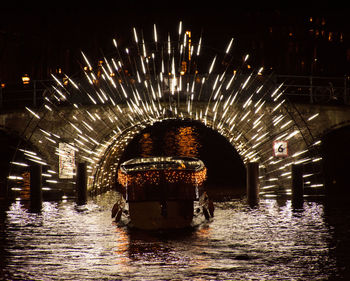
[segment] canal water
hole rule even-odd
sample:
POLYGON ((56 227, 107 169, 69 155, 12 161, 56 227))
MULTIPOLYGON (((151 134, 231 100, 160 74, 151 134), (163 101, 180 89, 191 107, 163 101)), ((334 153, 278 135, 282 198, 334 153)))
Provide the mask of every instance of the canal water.
POLYGON ((86 205, 78 207, 73 200, 64 200, 44 203, 41 213, 30 213, 26 201, 16 201, 6 206, 1 201, 0 222, 0 280, 7 280, 350 280, 350 204, 338 202, 305 201, 302 209, 293 210, 289 199, 261 199, 260 204, 257 208, 249 208, 242 199, 233 199, 222 202, 215 202, 215 216, 208 222, 200 215, 193 220, 193 227, 185 231, 157 232, 146 232, 131 230, 123 223, 117 224, 111 219, 111 209, 118 196, 117 192, 111 191, 90 199, 86 205))

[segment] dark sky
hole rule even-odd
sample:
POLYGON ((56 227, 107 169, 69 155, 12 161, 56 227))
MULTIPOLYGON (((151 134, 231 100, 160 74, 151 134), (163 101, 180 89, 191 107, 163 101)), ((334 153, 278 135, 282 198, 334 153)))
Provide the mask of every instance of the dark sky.
POLYGON ((48 64, 55 64, 62 63, 64 55, 62 50, 69 50, 73 59, 82 50, 89 52, 96 52, 101 49, 107 52, 112 47, 112 39, 117 38, 120 45, 127 40, 132 40, 132 26, 143 31, 146 38, 152 39, 153 24, 156 24, 160 35, 164 39, 169 31, 176 35, 179 21, 183 22, 184 27, 191 30, 194 38, 198 38, 202 30, 204 43, 214 47, 224 49, 227 43, 233 36, 244 43, 265 30, 270 25, 286 25, 291 22, 295 24, 310 16, 322 15, 326 14, 329 19, 328 23, 343 29, 349 29, 349 22, 347 14, 350 9, 336 1, 224 1, 220 0, 208 1, 138 1, 134 0, 116 1, 63 1, 46 1, 44 5, 39 1, 29 1, 22 5, 8 3, 1 6, 0 13, 0 73, 16 66, 19 72, 31 71, 30 67, 48 59, 48 64), (12 66, 8 67, 9 61, 14 62, 12 66), (288 2, 292 4, 280 4, 288 2))
POLYGON ((47 1, 43 4, 39 1, 29 1, 25 4, 1 7, 0 13, 1 17, 0 24, 0 31, 8 30, 34 37, 47 35, 48 33, 59 41, 69 39, 78 41, 94 33, 101 38, 124 32, 130 32, 133 26, 140 28, 152 30, 152 26, 155 22, 159 28, 163 27, 167 31, 176 31, 178 22, 182 20, 184 25, 192 29, 202 29, 211 36, 221 36, 227 33, 258 28, 262 25, 269 24, 269 15, 279 10, 284 20, 295 20, 304 15, 327 14, 333 18, 333 23, 339 25, 350 25, 347 18, 348 8, 339 1, 251 1, 247 0, 235 1, 224 1, 220 0, 208 1, 138 1, 134 0, 116 1, 73 1, 62 0, 60 1, 47 1))

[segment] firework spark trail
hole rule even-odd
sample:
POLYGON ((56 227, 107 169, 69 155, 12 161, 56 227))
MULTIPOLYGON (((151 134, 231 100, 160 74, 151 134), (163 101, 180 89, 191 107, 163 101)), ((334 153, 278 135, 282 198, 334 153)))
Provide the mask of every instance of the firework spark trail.
MULTIPOLYGON (((107 163, 109 159, 103 159, 107 148, 113 144, 119 143, 119 139, 128 128, 140 126, 168 118, 188 118, 200 121, 221 133, 232 143, 244 161, 259 161, 263 167, 273 167, 265 173, 272 174, 277 178, 284 176, 289 167, 296 160, 288 158, 276 160, 271 158, 272 153, 271 140, 285 139, 290 141, 291 146, 299 141, 293 137, 303 133, 295 128, 295 122, 281 110, 285 104, 283 83, 273 88, 267 84, 268 78, 261 82, 258 78, 262 76, 263 68, 244 74, 240 72, 248 62, 249 54, 244 57, 240 66, 236 66, 234 72, 228 73, 233 59, 232 50, 235 41, 233 37, 225 47, 224 58, 230 61, 222 71, 218 71, 220 56, 217 54, 212 57, 206 75, 199 75, 197 61, 203 53, 202 34, 196 44, 189 32, 185 32, 181 21, 178 26, 177 41, 171 41, 175 37, 168 32, 165 43, 160 42, 157 27, 153 24, 153 41, 147 43, 142 33, 134 27, 132 31, 133 37, 133 46, 125 48, 125 52, 121 52, 116 40, 112 39, 117 55, 111 58, 103 57, 103 64, 96 68, 90 62, 85 53, 81 52, 85 64, 84 73, 87 83, 77 83, 65 74, 68 86, 57 77, 52 75, 56 84, 53 88, 54 94, 45 101, 44 110, 60 112, 60 103, 67 103, 74 107, 75 114, 69 117, 58 114, 59 118, 70 124, 71 129, 68 133, 73 139, 72 147, 86 160, 94 166, 95 171, 104 170, 105 166, 99 166, 99 162, 107 163), (88 101, 100 111, 90 112, 86 107, 86 103, 78 103, 71 101, 77 95, 88 101), (205 108, 197 109, 195 104, 200 101, 207 103, 205 108), (179 73, 183 66, 186 65, 186 75, 179 73), (273 105, 272 109, 267 108, 268 103, 273 105), (276 176, 276 170, 281 174, 276 176)), ((57 150, 57 142, 61 142, 59 135, 40 127, 41 140, 57 150)), ((30 114, 40 120, 40 115, 27 107, 30 114)), ((308 117, 308 122, 315 119, 318 114, 308 117)), ((310 161, 315 160, 306 158, 297 161, 310 161)))

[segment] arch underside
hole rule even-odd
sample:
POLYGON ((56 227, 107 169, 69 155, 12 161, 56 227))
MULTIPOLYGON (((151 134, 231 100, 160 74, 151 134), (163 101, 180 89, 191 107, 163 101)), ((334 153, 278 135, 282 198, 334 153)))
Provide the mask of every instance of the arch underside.
MULTIPOLYGON (((249 122, 241 123, 241 128, 234 129, 230 130, 232 123, 226 122, 221 122, 214 119, 214 116, 207 116, 203 119, 199 118, 201 110, 194 114, 182 113, 180 117, 162 117, 157 119, 153 118, 139 123, 132 124, 121 133, 109 135, 106 139, 106 149, 101 150, 100 163, 93 169, 94 181, 90 184, 95 188, 104 190, 115 185, 116 174, 123 151, 131 140, 145 128, 155 123, 170 119, 181 120, 191 120, 199 122, 208 127, 216 131, 226 138, 237 151, 245 164, 249 162, 258 162, 260 169, 260 181, 263 194, 273 193, 281 188, 288 193, 290 187, 291 165, 294 163, 302 163, 309 162, 318 157, 318 151, 312 151, 315 147, 314 142, 308 147, 302 134, 307 132, 300 132, 295 124, 284 130, 260 130, 259 136, 254 132, 249 122), (272 144, 274 140, 285 139, 280 136, 287 136, 289 153, 287 157, 277 158, 273 156, 274 153, 272 144)), ((260 118, 262 120, 262 115, 257 115, 255 121, 260 118)))

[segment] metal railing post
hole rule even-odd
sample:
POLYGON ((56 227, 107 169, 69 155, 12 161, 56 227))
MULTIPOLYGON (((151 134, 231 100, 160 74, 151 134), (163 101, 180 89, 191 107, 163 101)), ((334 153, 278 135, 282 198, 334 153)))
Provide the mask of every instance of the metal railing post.
POLYGON ((344 79, 344 89, 343 96, 344 104, 346 104, 347 106, 348 102, 347 87, 347 77, 345 74, 344 79))
POLYGON ((310 103, 313 104, 313 79, 311 75, 309 78, 310 86, 309 90, 310 92, 310 103))
POLYGON ((0 87, 0 108, 4 107, 3 106, 3 93, 1 85, 0 87))
POLYGON ((35 109, 37 105, 36 98, 37 95, 36 90, 36 82, 34 79, 33 84, 33 106, 35 109))

